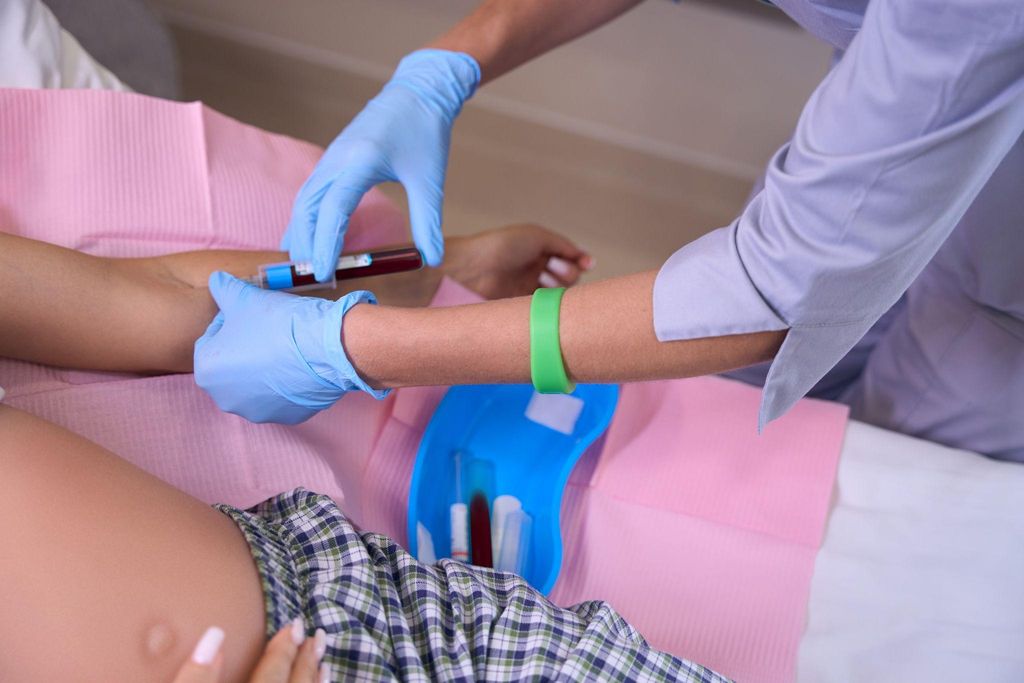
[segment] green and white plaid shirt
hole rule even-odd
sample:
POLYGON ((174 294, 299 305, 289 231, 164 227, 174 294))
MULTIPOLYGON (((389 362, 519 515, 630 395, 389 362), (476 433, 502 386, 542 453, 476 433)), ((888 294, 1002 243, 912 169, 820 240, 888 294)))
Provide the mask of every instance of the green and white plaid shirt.
POLYGON ((431 566, 421 564, 390 539, 380 534, 358 532, 329 498, 300 489, 273 498, 246 511, 222 505, 217 507, 239 525, 251 548, 263 582, 269 636, 300 614, 310 633, 321 627, 329 634, 325 661, 337 681, 682 681, 694 683, 714 683, 727 680, 704 667, 652 649, 640 634, 605 602, 589 601, 566 609, 554 605, 517 576, 445 560, 431 566))

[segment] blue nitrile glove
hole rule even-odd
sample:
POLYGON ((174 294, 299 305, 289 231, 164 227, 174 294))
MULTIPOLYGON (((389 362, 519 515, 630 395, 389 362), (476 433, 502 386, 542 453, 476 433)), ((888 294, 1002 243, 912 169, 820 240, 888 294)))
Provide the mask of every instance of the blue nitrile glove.
POLYGON ((364 194, 373 186, 383 181, 398 181, 404 186, 408 198, 413 239, 429 266, 440 265, 443 255, 441 216, 451 128, 465 101, 473 94, 481 78, 479 65, 467 54, 428 48, 411 53, 401 61, 391 79, 329 146, 299 192, 281 246, 296 261, 311 261, 318 281, 327 281, 335 269, 350 217, 364 194))
POLYGON ((300 423, 332 405, 347 391, 361 390, 381 399, 389 392, 371 389, 358 375, 345 354, 341 341, 342 316, 354 305, 365 302, 376 303, 375 297, 367 291, 352 292, 335 302, 260 289, 223 272, 214 272, 209 279, 210 292, 221 310, 194 346, 194 369, 196 383, 208 392, 221 409, 257 422, 300 423))

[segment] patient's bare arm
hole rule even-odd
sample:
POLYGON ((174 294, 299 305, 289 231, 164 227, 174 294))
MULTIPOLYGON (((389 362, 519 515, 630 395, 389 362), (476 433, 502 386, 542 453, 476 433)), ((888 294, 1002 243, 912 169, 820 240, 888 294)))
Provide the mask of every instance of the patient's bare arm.
MULTIPOLYGON (((0 307, 0 355, 54 365, 92 369, 149 372, 184 372, 192 370, 192 345, 218 311, 206 288, 209 273, 221 269, 241 277, 253 274, 261 263, 288 260, 283 252, 209 250, 188 252, 153 258, 114 259, 96 257, 35 240, 0 233, 0 289, 5 295, 0 307)), ((419 305, 429 300, 441 275, 426 270, 391 278, 377 278, 372 283, 380 298, 400 306, 419 305)), ((342 289, 330 291, 334 296, 371 283, 353 279, 342 289)))
MULTIPOLYGON (((193 344, 218 311, 206 288, 209 273, 221 269, 238 276, 252 275, 260 264, 288 259, 284 252, 215 250, 187 252, 152 258, 124 259, 101 258, 30 239, 0 233, 0 355, 64 367, 137 372, 191 372, 193 344)), ((521 225, 448 241, 445 266, 397 275, 346 281, 324 294, 335 298, 355 289, 370 289, 384 303, 399 307, 423 306, 432 299, 442 275, 448 274, 486 297, 526 294, 532 290, 552 255, 561 257, 569 270, 555 274, 568 285, 576 280, 587 257, 566 239, 537 226, 521 225)))

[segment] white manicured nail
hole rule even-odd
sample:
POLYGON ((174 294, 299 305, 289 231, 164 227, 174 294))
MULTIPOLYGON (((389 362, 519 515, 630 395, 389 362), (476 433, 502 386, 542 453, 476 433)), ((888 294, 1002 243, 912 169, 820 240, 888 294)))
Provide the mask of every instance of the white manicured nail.
POLYGON ((326 651, 327 646, 326 637, 326 633, 323 628, 318 628, 315 633, 314 637, 315 651, 316 658, 318 661, 322 659, 326 651))
POLYGON ((540 274, 538 278, 539 284, 543 287, 552 288, 561 286, 555 277, 549 273, 545 271, 540 274))
POLYGON ((213 626, 207 629, 197 644, 192 654, 192 661, 201 665, 208 665, 212 664, 218 653, 223 643, 225 636, 224 631, 218 627, 213 626))
POLYGON ((556 275, 564 278, 569 276, 571 268, 570 264, 566 261, 558 257, 551 257, 546 265, 547 269, 556 275))
POLYGON ((329 667, 325 664, 321 664, 319 671, 319 678, 318 683, 330 683, 331 680, 329 667))
POLYGON ((300 617, 296 617, 291 623, 291 627, 290 634, 294 644, 298 646, 302 644, 305 638, 305 631, 303 622, 300 617))

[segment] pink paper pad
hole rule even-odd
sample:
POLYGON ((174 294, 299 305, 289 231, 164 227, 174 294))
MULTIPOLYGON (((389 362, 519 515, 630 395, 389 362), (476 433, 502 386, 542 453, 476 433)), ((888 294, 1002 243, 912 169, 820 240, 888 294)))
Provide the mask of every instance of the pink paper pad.
MULTIPOLYGON (((0 230, 107 256, 143 256, 200 248, 277 249, 296 192, 322 152, 315 146, 246 126, 197 103, 181 104, 137 95, 87 90, 0 90, 0 230)), ((378 402, 365 395, 345 396, 340 406, 294 428, 255 424, 219 411, 188 375, 142 378, 129 375, 52 369, 0 358, 0 384, 8 390, 7 403, 61 424, 208 502, 220 501, 244 506, 299 485, 332 495, 359 520, 358 485, 367 457, 389 413, 391 401, 378 402)), ((374 190, 364 199, 352 220, 346 246, 353 249, 410 240, 403 216, 383 195, 374 190)))
POLYGON ((563 510, 568 562, 574 569, 563 573, 552 597, 565 604, 598 595, 612 603, 657 647, 689 657, 741 681, 792 681, 816 551, 820 544, 846 418, 844 406, 806 399, 758 436, 756 430, 759 390, 729 380, 710 377, 676 381, 623 385, 618 408, 599 459, 592 454, 574 472, 563 510))
MULTIPOLYGON (((842 406, 806 400, 758 437, 755 432, 758 391, 717 377, 682 381, 626 385, 602 452, 591 448, 574 472, 562 508, 567 557, 553 597, 562 604, 593 598, 607 598, 656 645, 745 681, 791 681, 815 553, 820 541, 847 414, 842 406)), ((313 146, 246 126, 197 104, 178 104, 135 95, 89 91, 0 90, 0 229, 104 255, 135 256, 206 247, 276 248, 295 192, 320 153, 313 146)), ((8 388, 8 403, 62 424, 204 500, 246 505, 298 485, 332 495, 356 522, 404 541, 406 497, 415 450, 444 388, 404 389, 381 403, 362 395, 348 395, 334 408, 299 426, 254 425, 220 412, 188 376, 142 377, 51 369, 0 358, 0 384, 8 388)), ((400 213, 378 193, 371 193, 358 209, 346 244, 355 248, 409 239, 400 213)), ((475 296, 446 280, 435 298, 435 306, 475 300, 475 296)))

